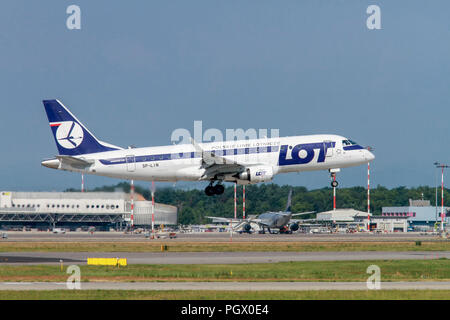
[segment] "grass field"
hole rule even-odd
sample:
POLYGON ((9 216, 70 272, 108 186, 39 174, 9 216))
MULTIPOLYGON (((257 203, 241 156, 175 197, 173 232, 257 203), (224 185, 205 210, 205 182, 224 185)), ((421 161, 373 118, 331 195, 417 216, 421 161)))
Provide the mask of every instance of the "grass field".
POLYGON ((450 251, 450 241, 446 240, 439 241, 421 241, 421 245, 416 245, 415 241, 351 241, 307 242, 275 242, 269 241, 247 242, 218 243, 204 242, 151 242, 147 241, 139 242, 33 242, 0 242, 0 252, 109 252, 157 252, 161 251, 161 245, 167 245, 169 252, 248 252, 253 251, 262 252, 275 251, 298 252, 327 251, 442 251, 450 251))
MULTIPOLYGON (((252 264, 210 265, 132 265, 125 267, 95 266, 81 265, 81 281, 123 281, 127 282, 140 281, 366 281, 369 274, 366 273, 367 267, 375 264, 381 268, 381 281, 417 281, 450 280, 450 261, 446 259, 435 259, 433 260, 381 260, 359 261, 324 261, 302 262, 288 262, 252 264)), ((0 270, 0 281, 4 282, 9 281, 66 281, 68 276, 64 267, 62 271, 58 265, 45 265, 17 266, 1 265, 0 270)))
POLYGON ((177 300, 275 300, 450 300, 450 290, 378 290, 356 291, 264 291, 260 292, 250 291, 157 291, 110 290, 56 290, 52 291, 0 291, 0 300, 62 300, 66 299, 77 300, 177 300))

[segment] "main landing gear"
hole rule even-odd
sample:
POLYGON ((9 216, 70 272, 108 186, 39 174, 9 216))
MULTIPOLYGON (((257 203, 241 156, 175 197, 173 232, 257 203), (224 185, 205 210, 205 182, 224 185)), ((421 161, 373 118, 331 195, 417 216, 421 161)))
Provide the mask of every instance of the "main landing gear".
MULTIPOLYGON (((265 234, 265 228, 266 227, 262 226, 262 230, 259 230, 259 234, 265 234)), ((269 227, 268 229, 267 227, 269 234, 273 234, 272 233, 269 227)))
POLYGON ((209 185, 205 188, 205 194, 208 196, 219 195, 223 194, 225 189, 223 185, 219 181, 214 187, 213 185, 213 181, 211 181, 209 185))

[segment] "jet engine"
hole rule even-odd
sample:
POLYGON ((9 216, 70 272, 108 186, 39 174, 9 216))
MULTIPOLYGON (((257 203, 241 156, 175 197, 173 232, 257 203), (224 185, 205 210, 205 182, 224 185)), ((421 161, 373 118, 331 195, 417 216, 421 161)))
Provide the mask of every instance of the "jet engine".
POLYGON ((297 231, 299 229, 299 225, 296 223, 294 223, 290 225, 290 230, 293 231, 297 231))
POLYGON ((250 167, 245 170, 237 175, 237 178, 248 183, 254 183, 267 182, 272 180, 273 178, 273 168, 270 166, 253 166, 255 167, 250 167))
POLYGON ((243 231, 246 232, 250 233, 250 232, 252 228, 250 224, 248 223, 243 226, 243 231))

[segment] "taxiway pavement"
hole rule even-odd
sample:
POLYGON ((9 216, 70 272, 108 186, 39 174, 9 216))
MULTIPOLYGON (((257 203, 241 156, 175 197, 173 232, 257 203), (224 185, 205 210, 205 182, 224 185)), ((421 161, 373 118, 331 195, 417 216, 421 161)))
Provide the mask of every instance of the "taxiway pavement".
MULTIPOLYGON (((164 290, 214 290, 237 291, 295 291, 318 290, 368 290, 367 282, 131 282, 80 282, 80 290, 155 290, 159 291, 164 290)), ((450 281, 425 281, 421 282, 380 282, 380 290, 450 290, 450 281)), ((0 282, 0 290, 61 290, 68 289, 67 284, 63 282, 0 282)))
POLYGON ((59 264, 62 260, 64 264, 87 264, 87 258, 126 258, 129 264, 237 264, 260 263, 269 263, 295 261, 340 261, 363 260, 420 260, 446 258, 450 260, 450 251, 412 251, 398 252, 376 251, 357 251, 353 252, 152 252, 148 253, 144 252, 16 252, 0 253, 0 265, 5 264, 25 265, 30 264, 59 264))

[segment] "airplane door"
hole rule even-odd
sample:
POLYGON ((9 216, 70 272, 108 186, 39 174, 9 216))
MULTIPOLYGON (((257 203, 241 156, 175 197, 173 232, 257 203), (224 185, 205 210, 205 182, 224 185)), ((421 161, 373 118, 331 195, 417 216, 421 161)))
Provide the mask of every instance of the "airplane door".
POLYGON ((127 155, 126 158, 127 171, 130 172, 134 172, 136 170, 136 166, 135 157, 134 155, 127 155))
POLYGON ((326 150, 326 157, 331 157, 333 156, 333 152, 334 148, 332 146, 332 141, 324 141, 324 150, 326 150))

